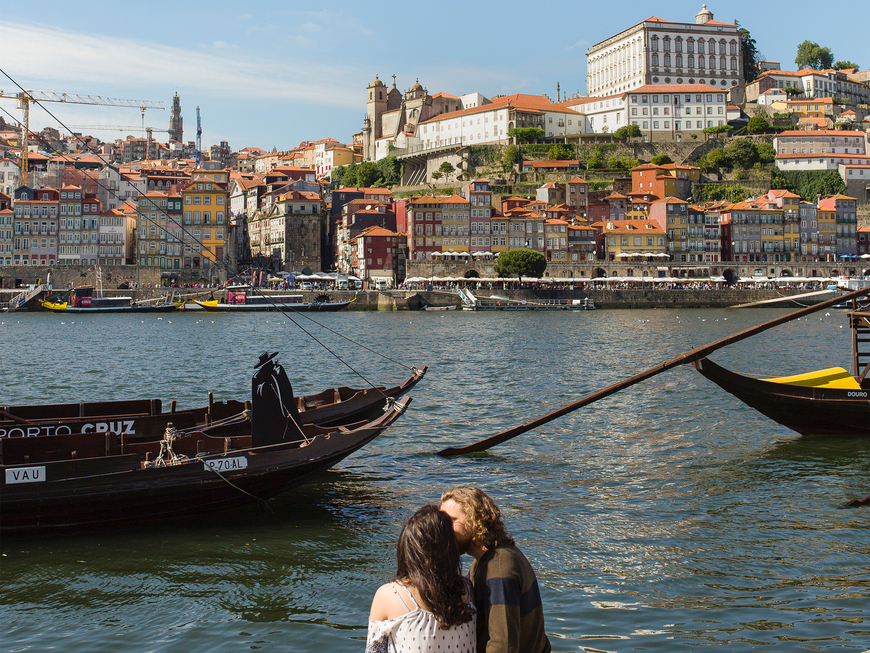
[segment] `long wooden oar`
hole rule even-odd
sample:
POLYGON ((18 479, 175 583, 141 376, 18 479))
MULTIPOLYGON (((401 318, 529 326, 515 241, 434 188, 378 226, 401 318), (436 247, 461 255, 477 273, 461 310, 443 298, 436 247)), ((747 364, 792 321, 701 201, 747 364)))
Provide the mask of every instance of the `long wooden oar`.
POLYGON ((822 302, 813 306, 782 316, 714 342, 687 352, 647 370, 584 397, 572 403, 525 424, 501 432, 472 444, 462 447, 451 447, 440 451, 436 454, 445 457, 483 451, 603 398, 679 365, 687 364, 705 357, 716 350, 779 325, 813 313, 839 303, 867 295, 870 288, 864 288, 822 302))

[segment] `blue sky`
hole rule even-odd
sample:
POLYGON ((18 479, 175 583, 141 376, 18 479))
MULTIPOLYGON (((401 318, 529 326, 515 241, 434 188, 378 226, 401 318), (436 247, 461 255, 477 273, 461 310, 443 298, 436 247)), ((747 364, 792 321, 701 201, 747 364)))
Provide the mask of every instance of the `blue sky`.
MULTIPOLYGON (((173 94, 181 97, 185 141, 195 139, 197 105, 201 107, 204 148, 225 139, 234 150, 248 146, 287 149, 303 141, 330 137, 346 143, 361 128, 365 110, 365 88, 376 74, 389 85, 395 73, 400 90, 408 89, 417 78, 431 93, 546 94, 555 99, 557 81, 564 93, 585 92, 586 48, 653 15, 672 21, 693 22, 702 2, 680 0, 654 3, 629 0, 602 2, 391 2, 364 3, 339 0, 321 4, 294 2, 121 2, 117 1, 5 3, 0 28, 0 68, 27 90, 164 102, 165 111, 146 111, 145 125, 166 130, 173 94)), ((824 16, 824 5, 800 0, 786 4, 743 0, 707 2, 717 20, 734 21, 749 29, 762 55, 793 71, 797 45, 806 38, 832 49, 836 59, 856 61, 864 70, 870 67, 870 51, 866 43, 866 18, 847 19, 834 9, 824 16)), ((51 103, 45 106, 68 125, 142 126, 139 110, 51 103)), ((0 114, 8 121, 22 117, 16 101, 0 100, 0 114)), ((31 114, 31 129, 58 125, 37 107, 31 114)), ((125 136, 122 132, 88 130, 106 141, 125 136)), ((0 74, 0 91, 18 91, 7 77, 0 74)))

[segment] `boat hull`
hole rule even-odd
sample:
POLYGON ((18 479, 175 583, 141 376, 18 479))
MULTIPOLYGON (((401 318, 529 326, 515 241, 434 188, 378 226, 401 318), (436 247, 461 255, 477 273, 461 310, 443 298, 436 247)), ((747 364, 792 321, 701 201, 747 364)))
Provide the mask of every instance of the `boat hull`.
POLYGON ((92 307, 73 307, 65 305, 52 305, 43 302, 42 307, 46 310, 57 313, 81 314, 124 313, 162 313, 171 312, 177 310, 176 304, 165 304, 126 306, 92 307))
POLYGON ((870 436, 870 392, 867 388, 857 389, 823 388, 778 383, 744 376, 730 371, 704 358, 693 363, 694 367, 704 376, 745 403, 771 419, 803 435, 845 435, 870 436))
POLYGON ((210 302, 194 301, 198 305, 207 311, 222 312, 253 312, 276 311, 301 312, 334 312, 344 310, 350 305, 351 301, 340 302, 283 303, 231 304, 216 302, 210 302))

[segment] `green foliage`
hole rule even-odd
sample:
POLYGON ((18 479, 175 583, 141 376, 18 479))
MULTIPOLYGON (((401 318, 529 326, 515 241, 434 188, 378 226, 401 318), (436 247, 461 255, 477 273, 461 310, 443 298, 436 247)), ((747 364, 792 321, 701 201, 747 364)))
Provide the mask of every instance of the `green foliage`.
POLYGON ((767 164, 774 163, 776 156, 776 151, 772 144, 764 142, 756 145, 756 149, 758 157, 760 163, 767 164))
POLYGON ((531 144, 526 144, 519 148, 524 159, 547 159, 550 146, 543 143, 535 143, 531 144))
POLYGON ((501 252, 494 267, 495 272, 500 276, 534 277, 541 278, 547 266, 547 260, 541 252, 520 248, 501 252))
POLYGON ((804 89, 790 86, 787 86, 783 89, 789 99, 791 96, 803 95, 804 89))
POLYGON ((454 174, 456 169, 450 162, 444 161, 439 167, 438 172, 447 180, 450 176, 454 174))
POLYGON ((757 133, 765 131, 770 128, 770 124, 764 116, 753 116, 749 121, 747 127, 747 131, 750 133, 757 133))
POLYGON ((622 171, 628 171, 640 164, 637 159, 636 159, 625 156, 612 156, 607 159, 607 168, 611 170, 622 171))
POLYGON ((832 66, 833 69, 840 70, 849 69, 853 68, 860 71, 860 67, 856 64, 848 60, 840 60, 835 62, 832 66))
POLYGON ((770 189, 784 189, 795 193, 809 201, 815 201, 817 195, 822 196, 845 192, 845 185, 838 171, 786 171, 774 170, 771 176, 770 189))
POLYGON ((695 184, 692 189, 693 201, 700 203, 711 201, 726 200, 729 202, 734 203, 745 200, 749 196, 747 190, 742 186, 738 184, 695 184))
POLYGON ((759 56, 755 40, 751 36, 750 32, 744 28, 740 28, 742 56, 743 56, 743 72, 745 80, 747 84, 755 79, 758 75, 758 64, 759 56))
POLYGON ((614 132, 613 137, 619 139, 626 139, 634 137, 641 137, 642 133, 638 125, 633 124, 621 127, 614 132))
POLYGON ((364 161, 357 165, 356 171, 357 181, 357 186, 364 187, 372 187, 380 178, 380 171, 374 162, 364 161))
POLYGON ((346 187, 357 187, 357 163, 351 163, 351 164, 334 169, 332 173, 333 179, 339 182, 340 185, 346 187))
POLYGON ((431 173, 431 178, 436 181, 440 180, 443 176, 443 174, 439 171, 435 171, 431 173))
POLYGON ((730 125, 722 125, 718 126, 705 127, 701 131, 706 134, 712 134, 714 135, 729 132, 734 128, 730 125))
POLYGON ((606 167, 605 152, 603 148, 599 145, 595 149, 592 154, 587 160, 587 167, 593 169, 602 169, 606 167))
POLYGON ((574 148, 567 145, 556 143, 548 151, 548 158, 551 160, 569 160, 574 159, 575 155, 574 148))
POLYGON ((612 188, 612 181, 602 180, 593 180, 588 182, 588 190, 591 191, 604 190, 612 188))
POLYGON ((662 165, 669 164, 673 163, 671 157, 665 154, 663 154, 652 157, 651 162, 654 165, 662 165))
POLYGON ((829 48, 820 46, 819 44, 806 40, 798 46, 795 62, 799 68, 809 68, 817 70, 824 70, 832 67, 834 56, 829 48))
POLYGON ((758 154, 755 146, 751 141, 744 139, 739 139, 731 143, 725 150, 732 166, 742 168, 750 168, 758 159, 758 154))
POLYGON ((694 140, 697 139, 697 134, 695 133, 691 133, 690 136, 690 138, 694 140))
POLYGON ((729 156, 723 148, 715 148, 709 152, 699 160, 699 167, 705 171, 718 170, 724 167, 731 167, 731 162, 729 156))
POLYGON ((515 139, 519 142, 531 142, 540 141, 545 136, 545 132, 543 129, 530 127, 528 128, 513 128, 508 130, 508 136, 515 139))
POLYGON ((514 144, 510 144, 505 150, 503 160, 504 166, 508 168, 521 162, 521 159, 519 147, 514 144))
POLYGON ((381 178, 384 184, 390 186, 396 185, 400 183, 402 174, 402 166, 395 156, 387 156, 380 160, 376 164, 381 178))

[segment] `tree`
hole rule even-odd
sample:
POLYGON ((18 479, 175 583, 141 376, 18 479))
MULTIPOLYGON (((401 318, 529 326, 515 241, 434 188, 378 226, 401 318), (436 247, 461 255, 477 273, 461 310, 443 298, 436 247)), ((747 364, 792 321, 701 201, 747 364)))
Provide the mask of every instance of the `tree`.
POLYGON ((774 163, 776 156, 776 151, 772 144, 764 142, 757 144, 756 148, 758 156, 760 162, 765 164, 774 163))
POLYGON ((438 170, 445 179, 446 181, 455 171, 454 166, 450 162, 446 161, 440 165, 438 170))
POLYGON ((731 164, 730 158, 724 148, 715 148, 708 153, 704 158, 707 170, 717 170, 723 167, 729 167, 731 164))
POLYGON ((633 137, 639 137, 643 135, 638 125, 632 124, 621 127, 614 132, 613 136, 618 139, 629 139, 633 137))
POLYGON ((545 132, 543 129, 530 127, 528 128, 513 128, 508 130, 508 136, 515 139, 519 142, 528 142, 539 141, 545 136, 545 132))
POLYGON ((806 40, 798 46, 795 62, 799 68, 809 68, 817 70, 822 70, 832 68, 834 56, 829 48, 821 46, 817 43, 806 40))
POLYGON ((612 170, 619 170, 628 171, 640 164, 635 159, 624 156, 613 156, 607 159, 607 167, 612 170))
POLYGON ((741 168, 751 168, 754 163, 758 160, 758 154, 754 144, 750 140, 740 139, 735 141, 725 150, 732 165, 741 168))
POLYGON ((357 165, 356 173, 357 179, 357 186, 362 187, 372 187, 380 178, 380 172, 374 162, 364 161, 357 165))
POLYGON ((800 88, 789 86, 787 86, 783 89, 789 99, 793 96, 803 95, 804 91, 800 88))
POLYGON ((547 260, 542 253, 528 249, 520 248, 501 252, 494 267, 495 272, 500 276, 517 276, 521 280, 523 276, 541 278, 547 266, 547 260))
POLYGON ((601 169, 605 167, 606 163, 603 151, 600 146, 596 146, 594 151, 587 161, 587 168, 601 169))
POLYGON ((333 179, 337 180, 341 186, 348 187, 357 187, 357 169, 358 165, 355 162, 350 164, 333 170, 333 179))
POLYGON ((719 135, 717 134, 725 133, 732 130, 734 128, 730 125, 718 125, 716 126, 706 127, 702 129, 702 132, 706 134, 719 135))
POLYGON ((549 160, 568 160, 573 159, 575 153, 572 148, 566 145, 556 143, 549 148, 548 155, 549 160))
POLYGON ((769 129, 770 125, 765 117, 758 115, 760 116, 755 116, 750 119, 747 125, 747 132, 751 134, 765 131, 769 129))
POLYGON ((758 63, 759 55, 757 49, 755 40, 751 38, 750 32, 744 28, 739 28, 741 39, 741 45, 743 60, 743 75, 747 84, 755 79, 758 75, 758 63))
POLYGON ((672 159, 666 154, 663 154, 652 157, 651 162, 654 165, 664 165, 673 163, 672 159))
POLYGON ((856 64, 847 60, 843 61, 841 60, 834 63, 832 67, 837 70, 855 69, 858 70, 861 68, 856 64))
POLYGON ((399 184, 401 180, 402 167, 395 156, 388 156, 378 160, 376 164, 381 177, 385 184, 391 186, 399 184))

